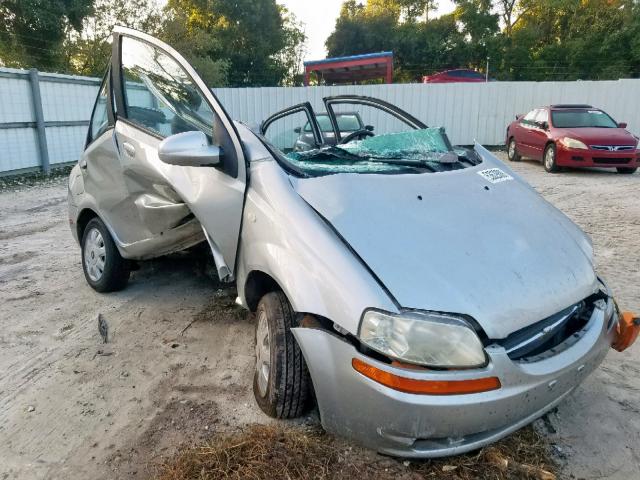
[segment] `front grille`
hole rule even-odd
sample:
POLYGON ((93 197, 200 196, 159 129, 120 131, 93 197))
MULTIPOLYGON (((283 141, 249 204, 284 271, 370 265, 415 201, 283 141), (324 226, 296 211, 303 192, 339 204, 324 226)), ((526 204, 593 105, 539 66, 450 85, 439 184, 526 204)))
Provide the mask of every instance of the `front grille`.
POLYGON ((593 162, 597 164, 608 165, 621 164, 625 164, 629 163, 633 159, 629 158, 614 158, 598 157, 594 157, 593 162))
POLYGON ((590 148, 594 150, 603 151, 619 152, 626 151, 633 151, 636 147, 632 145, 590 145, 590 148))
POLYGON ((591 317, 597 301, 603 298, 602 294, 596 294, 530 326, 517 331, 497 343, 504 347, 510 359, 517 361, 533 361, 537 357, 547 352, 554 354, 559 353, 561 344, 582 330, 586 325, 591 317))

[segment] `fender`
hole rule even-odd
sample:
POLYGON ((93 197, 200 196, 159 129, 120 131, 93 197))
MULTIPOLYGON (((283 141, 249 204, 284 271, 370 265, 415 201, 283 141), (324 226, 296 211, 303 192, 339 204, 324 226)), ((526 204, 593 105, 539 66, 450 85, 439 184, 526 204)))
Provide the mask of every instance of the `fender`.
POLYGON ((243 227, 241 238, 237 280, 239 299, 246 306, 245 286, 248 275, 254 270, 268 275, 278 283, 291 303, 294 310, 326 317, 353 334, 357 334, 360 319, 364 310, 371 307, 393 312, 398 312, 398 307, 361 261, 324 221, 294 190, 288 177, 275 160, 262 160, 251 164, 251 182, 243 215, 243 227))

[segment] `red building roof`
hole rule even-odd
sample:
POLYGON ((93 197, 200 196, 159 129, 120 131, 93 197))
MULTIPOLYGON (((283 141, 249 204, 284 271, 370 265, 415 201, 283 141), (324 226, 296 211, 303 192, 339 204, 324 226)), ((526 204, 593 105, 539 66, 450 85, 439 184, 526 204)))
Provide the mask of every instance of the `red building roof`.
POLYGON ((328 83, 350 83, 379 78, 384 78, 386 83, 392 83, 393 77, 393 52, 381 52, 368 54, 342 57, 337 57, 321 60, 304 62, 305 72, 305 77, 304 81, 305 85, 309 84, 311 72, 316 72, 319 78, 324 79, 328 83))

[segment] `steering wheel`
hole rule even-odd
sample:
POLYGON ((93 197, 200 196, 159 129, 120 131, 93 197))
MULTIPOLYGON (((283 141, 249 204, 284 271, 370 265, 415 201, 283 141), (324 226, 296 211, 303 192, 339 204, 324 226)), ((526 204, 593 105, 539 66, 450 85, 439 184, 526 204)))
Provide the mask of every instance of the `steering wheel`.
POLYGON ((344 144, 348 143, 354 139, 355 138, 357 138, 372 137, 376 135, 371 131, 363 128, 355 131, 348 135, 342 139, 341 138, 340 144, 344 144))

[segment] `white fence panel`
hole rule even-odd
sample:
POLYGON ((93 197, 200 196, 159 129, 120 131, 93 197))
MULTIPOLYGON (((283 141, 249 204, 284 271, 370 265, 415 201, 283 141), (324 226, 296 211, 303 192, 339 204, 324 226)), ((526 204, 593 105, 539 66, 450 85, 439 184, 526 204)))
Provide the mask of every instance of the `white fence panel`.
MULTIPOLYGON (((399 106, 431 126, 444 126, 454 144, 471 144, 475 140, 487 145, 503 145, 506 127, 517 114, 525 113, 535 107, 555 103, 588 103, 608 111, 617 121, 627 121, 629 131, 640 137, 640 78, 614 81, 541 82, 494 82, 475 84, 404 84, 349 86, 238 88, 218 88, 213 90, 234 119, 257 124, 279 110, 308 100, 317 112, 324 111, 322 99, 327 96, 345 94, 366 95, 380 98, 399 106)), ((88 122, 101 79, 53 74, 40 73, 39 80, 50 165, 76 161, 83 149, 88 122)), ((28 71, 0 68, 0 173, 41 166, 35 124, 36 120, 28 71)), ((385 125, 377 125, 380 131, 384 131, 385 125)))
POLYGON ((557 103, 587 103, 604 109, 619 121, 626 121, 631 132, 640 136, 640 112, 638 100, 640 96, 640 80, 634 79, 612 81, 536 82, 495 82, 472 84, 404 84, 349 86, 238 88, 217 88, 214 92, 233 118, 248 123, 258 124, 272 114, 289 106, 306 101, 310 102, 316 112, 324 112, 323 97, 344 94, 367 95, 383 99, 399 106, 431 126, 444 126, 454 144, 471 144, 475 140, 487 145, 503 145, 507 125, 513 120, 516 114, 523 114, 536 107, 557 103))
MULTIPOLYGON (((39 73, 38 79, 46 138, 48 159, 51 166, 58 164, 77 161, 84 146, 88 123, 101 79, 46 73, 39 73)), ((29 71, 16 69, 0 68, 0 172, 5 172, 42 167, 42 153, 39 147, 36 126, 36 117, 29 71)))

